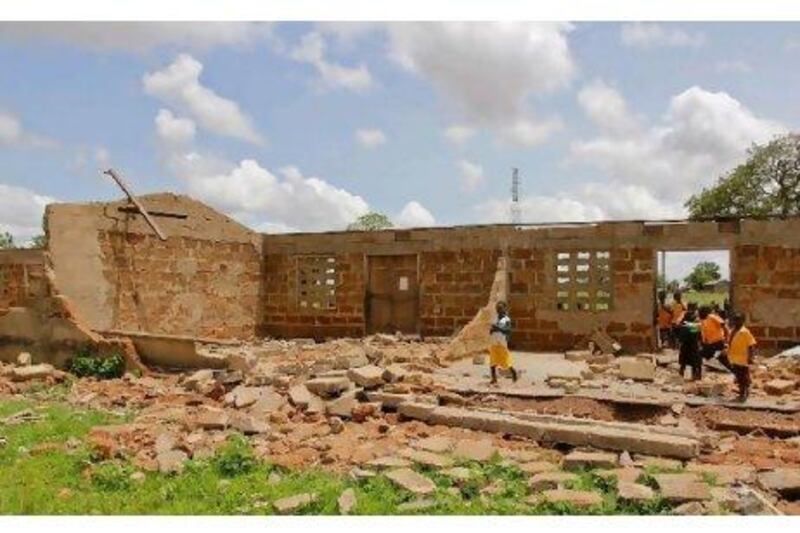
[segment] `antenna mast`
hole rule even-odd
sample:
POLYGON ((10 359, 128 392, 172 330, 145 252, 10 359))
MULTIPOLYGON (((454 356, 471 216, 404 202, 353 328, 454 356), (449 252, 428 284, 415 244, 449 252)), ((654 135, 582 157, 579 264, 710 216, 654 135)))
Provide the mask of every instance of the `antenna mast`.
POLYGON ((519 194, 520 184, 519 169, 513 166, 512 169, 511 203, 510 209, 511 219, 512 224, 521 224, 521 212, 519 202, 519 194))

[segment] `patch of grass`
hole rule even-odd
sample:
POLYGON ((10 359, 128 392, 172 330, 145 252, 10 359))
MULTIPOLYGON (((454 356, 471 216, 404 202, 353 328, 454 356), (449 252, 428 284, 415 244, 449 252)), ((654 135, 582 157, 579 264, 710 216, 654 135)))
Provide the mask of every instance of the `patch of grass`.
MULTIPOLYGON (((356 482, 348 476, 312 468, 299 471, 287 471, 257 459, 244 436, 233 437, 210 459, 188 461, 182 474, 172 476, 150 471, 136 481, 131 476, 138 468, 123 459, 97 463, 92 461, 84 440, 90 428, 97 425, 125 422, 126 417, 104 412, 80 410, 59 404, 45 403, 35 407, 31 400, 0 401, 0 417, 32 408, 44 418, 15 426, 4 426, 0 430, 9 443, 0 450, 0 514, 209 515, 272 514, 274 500, 303 493, 316 493, 318 497, 313 504, 298 510, 298 514, 321 515, 338 514, 338 497, 346 488, 353 487, 358 501, 353 513, 363 515, 401 515, 398 506, 416 499, 414 495, 399 488, 382 475, 356 482), (269 474, 281 472, 280 482, 268 483, 269 474)), ((603 494, 603 504, 588 510, 562 504, 528 504, 528 476, 516 466, 496 459, 485 463, 471 462, 460 463, 471 472, 470 481, 457 483, 436 470, 416 467, 435 482, 436 490, 432 497, 436 506, 403 514, 479 515, 542 514, 650 514, 664 511, 660 502, 637 506, 620 504, 617 500, 615 486, 591 472, 580 473, 576 486, 603 494), (481 491, 492 483, 500 489, 489 494, 481 491)))
POLYGON ((235 435, 230 438, 214 459, 214 465, 219 474, 224 478, 235 477, 252 471, 258 465, 249 442, 239 435, 235 435))
POLYGON ((123 356, 119 352, 106 357, 98 356, 87 349, 83 349, 78 352, 68 365, 69 371, 79 377, 95 377, 99 379, 112 379, 121 377, 125 371, 125 361, 123 356))

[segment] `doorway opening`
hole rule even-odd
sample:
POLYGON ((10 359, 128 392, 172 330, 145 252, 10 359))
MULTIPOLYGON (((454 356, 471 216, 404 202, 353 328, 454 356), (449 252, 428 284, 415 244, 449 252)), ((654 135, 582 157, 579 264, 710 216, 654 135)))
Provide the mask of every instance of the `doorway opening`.
MULTIPOLYGON (((684 308, 708 306, 725 318, 731 313, 733 299, 731 277, 730 251, 723 249, 718 250, 663 250, 657 252, 657 271, 654 302, 656 321, 655 336, 659 346, 659 330, 665 326, 660 322, 667 319, 660 311, 659 295, 662 291, 666 294, 665 302, 667 309, 672 310, 675 305, 675 295, 679 292, 684 308)), ((673 312, 672 319, 679 315, 673 312)))

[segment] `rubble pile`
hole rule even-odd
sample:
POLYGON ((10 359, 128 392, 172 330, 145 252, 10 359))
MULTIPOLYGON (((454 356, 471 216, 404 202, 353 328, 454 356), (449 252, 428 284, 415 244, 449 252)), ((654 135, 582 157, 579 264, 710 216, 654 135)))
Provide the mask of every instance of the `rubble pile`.
MULTIPOLYGON (((572 488, 575 471, 589 468, 618 478, 619 497, 633 502, 662 497, 674 504, 676 513, 708 514, 724 508, 733 512, 770 513, 778 506, 796 500, 800 454, 798 413, 754 414, 713 405, 688 407, 694 397, 709 401, 731 389, 730 375, 709 370, 701 383, 688 383, 677 377, 670 354, 619 357, 590 351, 569 351, 563 358, 570 366, 546 371, 543 377, 529 377, 495 390, 457 384, 468 377, 442 365, 448 344, 390 335, 376 335, 362 339, 342 339, 321 343, 310 340, 262 340, 250 343, 202 345, 198 350, 226 362, 225 368, 174 372, 156 370, 145 375, 128 373, 118 380, 66 379, 66 374, 48 365, 35 365, 22 353, 15 364, 0 364, 0 394, 18 394, 37 384, 69 383, 68 402, 79 407, 133 413, 130 423, 92 428, 87 440, 97 459, 128 458, 139 470, 180 473, 188 460, 212 457, 233 433, 245 435, 258 457, 286 468, 319 466, 360 478, 385 474, 388 480, 418 496, 409 509, 426 508, 435 485, 413 465, 423 465, 454 479, 469 480, 469 469, 459 466, 465 461, 485 462, 497 457, 520 468, 530 479, 530 501, 568 502, 580 506, 596 505, 598 494, 572 488), (612 402, 657 406, 647 419, 619 422, 612 402), (531 399, 542 393, 554 402, 551 410, 523 402, 529 389, 531 399), (643 484, 644 469, 655 465, 665 473, 643 484), (499 401, 516 395, 517 404, 499 401)), ((796 360, 765 361, 757 373, 759 393, 775 401, 798 396, 796 360)), ((291 513, 314 501, 315 495, 308 493, 274 503, 277 512, 291 513)), ((343 494, 339 504, 345 514, 354 509, 354 495, 343 494)))

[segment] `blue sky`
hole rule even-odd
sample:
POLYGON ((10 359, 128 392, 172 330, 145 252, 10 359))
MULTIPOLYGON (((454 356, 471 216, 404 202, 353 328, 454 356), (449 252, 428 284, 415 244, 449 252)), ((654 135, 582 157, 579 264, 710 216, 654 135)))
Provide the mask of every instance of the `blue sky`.
POLYGON ((367 209, 385 212, 400 226, 507 222, 511 166, 522 169, 522 216, 526 222, 682 217, 685 198, 743 159, 748 146, 800 126, 800 23, 577 23, 571 24, 481 23, 386 24, 246 23, 198 24, 0 23, 0 166, 0 231, 10 231, 21 241, 38 232, 43 205, 50 201, 83 201, 116 198, 120 192, 98 172, 110 165, 124 173, 136 192, 181 191, 209 203, 257 229, 275 231, 340 229, 367 209))

